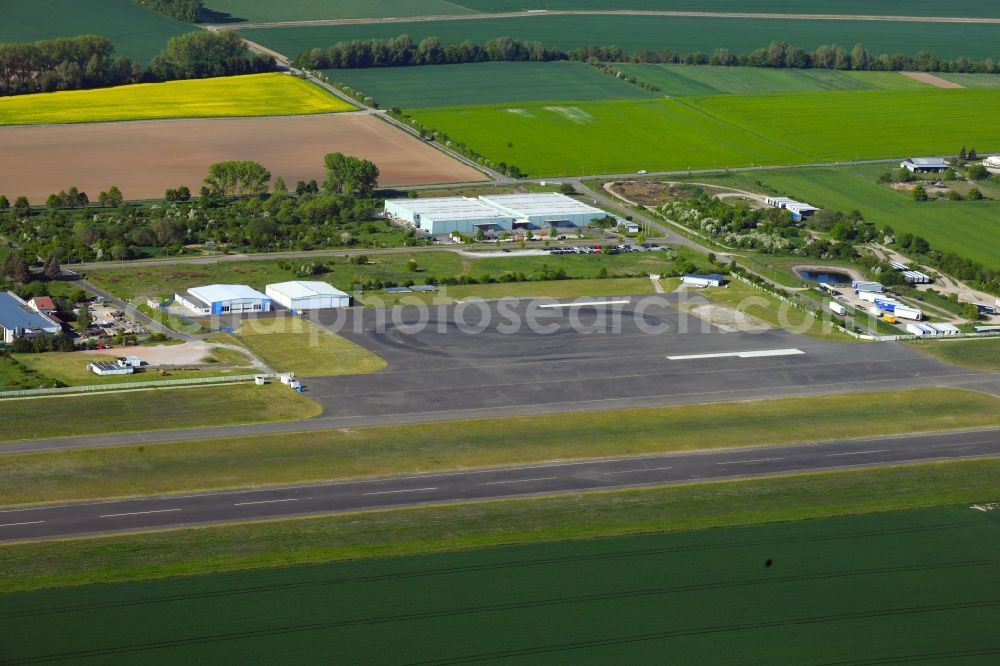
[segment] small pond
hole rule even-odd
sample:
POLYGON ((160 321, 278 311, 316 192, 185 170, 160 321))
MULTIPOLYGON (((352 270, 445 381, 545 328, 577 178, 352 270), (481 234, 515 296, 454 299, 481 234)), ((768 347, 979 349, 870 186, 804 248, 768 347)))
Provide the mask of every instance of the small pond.
POLYGON ((802 270, 797 270, 796 273, 805 280, 833 285, 848 285, 852 283, 852 277, 848 274, 833 270, 818 271, 802 270))

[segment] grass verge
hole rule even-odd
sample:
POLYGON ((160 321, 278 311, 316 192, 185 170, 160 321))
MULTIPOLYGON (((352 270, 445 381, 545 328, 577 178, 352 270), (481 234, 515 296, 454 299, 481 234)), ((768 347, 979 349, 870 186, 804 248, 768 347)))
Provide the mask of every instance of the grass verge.
MULTIPOLYGON (((153 382, 166 380, 214 377, 230 374, 240 375, 249 372, 246 368, 220 371, 207 366, 203 369, 181 370, 169 370, 166 376, 161 376, 155 369, 149 369, 129 375, 98 376, 86 368, 89 363, 100 361, 113 361, 118 357, 114 355, 94 355, 75 352, 47 352, 36 354, 16 354, 12 357, 28 368, 44 376, 61 382, 67 386, 85 386, 142 382, 153 382)), ((227 360, 217 362, 237 365, 249 366, 249 359, 235 351, 219 350, 213 354, 225 352, 227 360)), ((122 354, 142 356, 142 348, 133 347, 121 350, 122 354)))
POLYGON ((0 402, 0 442, 17 440, 118 433, 163 429, 304 419, 318 415, 322 410, 317 404, 279 384, 260 386, 241 384, 228 384, 219 386, 172 389, 154 389, 84 395, 8 400, 0 402))
POLYGON ((912 343, 915 348, 938 359, 958 366, 990 371, 1000 371, 1000 338, 987 338, 983 339, 947 340, 931 340, 912 343))
POLYGON ((979 460, 821 473, 643 489, 381 511, 230 526, 220 526, 143 534, 0 546, 0 593, 118 581, 130 581, 247 569, 523 543, 758 524, 957 504, 996 499, 1000 459, 979 460))
POLYGON ((272 367, 280 372, 294 372, 297 376, 308 377, 354 374, 365 374, 380 371, 386 367, 386 362, 368 350, 305 320, 291 317, 271 319, 255 319, 246 321, 233 337, 272 367))
POLYGON ((1000 424, 1000 399, 985 394, 953 389, 940 389, 618 411, 611 417, 605 412, 489 420, 469 421, 300 433, 286 437, 262 436, 162 444, 144 447, 121 447, 6 456, 0 469, 0 505, 173 492, 210 488, 287 483, 390 474, 404 474, 541 461, 624 456, 725 447, 774 444, 1000 424))

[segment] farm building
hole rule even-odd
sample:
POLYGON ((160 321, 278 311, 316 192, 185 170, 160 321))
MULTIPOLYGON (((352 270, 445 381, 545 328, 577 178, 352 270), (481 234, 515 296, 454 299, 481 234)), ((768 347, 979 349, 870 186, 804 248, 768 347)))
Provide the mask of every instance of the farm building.
POLYGON ((983 166, 992 174, 1000 174, 1000 155, 995 155, 986 158, 983 162, 983 166))
POLYGON ((725 285, 725 280, 723 276, 719 274, 700 275, 694 274, 688 274, 683 276, 682 283, 700 287, 719 287, 725 285))
POLYGON ((948 162, 940 158, 908 158, 901 163, 899 167, 914 173, 937 173, 942 172, 949 168, 948 162))
POLYGON ((12 292, 0 292, 0 342, 11 344, 16 338, 29 337, 40 334, 56 334, 62 331, 62 327, 60 323, 47 315, 36 311, 26 302, 12 292))
POLYGON ((350 296, 325 282, 317 281, 291 281, 266 285, 265 292, 273 301, 294 312, 303 312, 315 310, 338 308, 344 308, 350 306, 350 296))
POLYGON ((250 287, 245 285, 233 285, 217 284, 188 289, 184 292, 175 294, 174 300, 198 315, 231 314, 271 311, 271 299, 250 287))
POLYGON ((466 234, 475 234, 477 230, 509 230, 513 228, 514 218, 476 199, 465 197, 446 197, 442 198, 386 200, 385 205, 385 214, 434 235, 448 234, 455 232, 466 234))
POLYGON ((820 209, 809 204, 784 197, 766 197, 765 202, 771 206, 788 210, 795 221, 800 222, 806 217, 810 217, 820 209))
POLYGON ((585 227, 594 220, 604 218, 608 213, 558 193, 504 195, 482 196, 477 199, 462 197, 387 200, 385 204, 385 214, 434 235, 441 235, 453 233, 474 234, 479 230, 488 231, 508 231, 516 228, 545 229, 555 226, 585 227))
POLYGON ((514 218, 514 225, 540 229, 554 226, 571 227, 585 227, 595 220, 609 216, 606 212, 585 204, 565 195, 554 193, 521 194, 481 196, 481 201, 514 218))

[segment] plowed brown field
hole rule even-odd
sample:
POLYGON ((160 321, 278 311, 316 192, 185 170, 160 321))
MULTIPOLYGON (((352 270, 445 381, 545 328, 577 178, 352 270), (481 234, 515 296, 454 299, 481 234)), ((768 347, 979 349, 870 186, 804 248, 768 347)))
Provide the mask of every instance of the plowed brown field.
POLYGON ((333 151, 373 160, 381 170, 380 185, 399 186, 486 180, 482 174, 365 112, 316 116, 155 121, 68 125, 0 127, 0 144, 4 156, 0 163, 0 192, 11 199, 24 194, 34 203, 43 203, 48 194, 74 186, 96 199, 97 194, 115 184, 129 199, 161 198, 165 190, 185 184, 197 193, 211 163, 227 160, 255 160, 269 169, 275 178, 281 175, 292 188, 298 180, 324 179, 323 156, 333 151))

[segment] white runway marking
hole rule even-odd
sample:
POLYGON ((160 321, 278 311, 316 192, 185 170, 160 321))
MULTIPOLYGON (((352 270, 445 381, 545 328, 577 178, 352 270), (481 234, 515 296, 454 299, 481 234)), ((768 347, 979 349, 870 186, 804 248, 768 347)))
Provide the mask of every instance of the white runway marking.
POLYGON ((630 303, 630 299, 625 299, 621 300, 603 301, 581 302, 558 304, 544 304, 536 306, 539 308, 563 308, 586 307, 590 306, 613 305, 626 304, 630 303))
POLYGON ((17 526, 30 525, 43 523, 46 521, 32 521, 28 522, 23 522, 4 524, 0 524, 0 527, 10 527, 17 526))
POLYGON ((655 468, 636 469, 617 471, 607 472, 601 473, 604 475, 613 475, 620 474, 639 473, 644 472, 659 471, 672 469, 672 467, 659 467, 655 468))
POLYGON ((295 501, 299 501, 303 499, 307 500, 312 498, 289 498, 287 499, 283 499, 265 500, 248 502, 238 503, 234 503, 233 507, 234 506, 241 506, 261 504, 274 503, 290 502, 295 501))
POLYGON ((772 461, 783 460, 783 458, 768 458, 747 460, 735 461, 718 462, 717 465, 740 464, 746 464, 759 462, 772 461))
POLYGON ((536 478, 521 479, 500 481, 488 482, 483 483, 482 485, 495 485, 515 483, 529 482, 536 481, 553 480, 559 477, 540 477, 536 478))
POLYGON ((849 452, 829 454, 827 457, 858 455, 876 453, 889 452, 891 449, 883 449, 879 450, 869 450, 865 451, 849 452))
POLYGON ((427 487, 429 488, 410 489, 398 490, 384 491, 364 493, 363 495, 378 495, 399 493, 418 492, 424 492, 437 490, 437 487, 427 487))
POLYGON ((806 353, 798 349, 779 349, 775 350, 769 350, 738 352, 697 354, 689 355, 667 356, 667 360, 689 360, 723 358, 756 358, 797 355, 806 353))
POLYGON ((155 510, 147 511, 135 512, 114 514, 100 515, 99 518, 106 518, 139 515, 183 511, 179 507, 174 509, 155 510))

